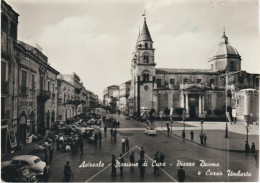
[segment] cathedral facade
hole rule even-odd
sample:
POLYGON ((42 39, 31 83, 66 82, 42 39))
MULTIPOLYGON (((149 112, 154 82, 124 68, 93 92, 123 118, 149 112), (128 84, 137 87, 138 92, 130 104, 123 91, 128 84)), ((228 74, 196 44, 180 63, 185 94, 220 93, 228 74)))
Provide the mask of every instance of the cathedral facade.
POLYGON ((224 119, 227 111, 233 117, 243 118, 253 112, 258 117, 258 106, 259 74, 251 74, 241 70, 241 57, 235 48, 229 44, 228 38, 224 31, 222 36, 215 52, 209 60, 210 69, 187 69, 165 68, 156 68, 155 53, 155 49, 153 46, 153 41, 146 22, 146 18, 144 18, 144 23, 136 44, 131 64, 131 83, 129 101, 129 116, 140 116, 145 111, 149 112, 152 108, 155 116, 166 116, 170 114, 173 118, 185 117, 191 120, 200 118, 215 119, 224 119), (246 93, 250 94, 249 100, 256 101, 254 104, 244 101, 245 97, 241 97, 246 93), (248 106, 254 105, 248 112, 248 106), (242 112, 247 110, 247 114, 242 112), (248 92, 243 91, 248 90, 248 92))

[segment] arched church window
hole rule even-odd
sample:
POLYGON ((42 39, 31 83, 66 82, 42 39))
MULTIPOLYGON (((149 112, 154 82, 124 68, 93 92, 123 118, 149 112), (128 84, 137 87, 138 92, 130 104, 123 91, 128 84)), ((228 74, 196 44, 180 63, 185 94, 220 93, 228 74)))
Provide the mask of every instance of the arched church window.
POLYGON ((147 70, 142 73, 143 78, 143 82, 145 82, 149 81, 149 71, 147 70))
POLYGON ((148 55, 144 55, 143 58, 144 59, 144 63, 149 63, 149 56, 148 55))
POLYGON ((145 47, 147 50, 148 46, 148 43, 145 43, 145 47))

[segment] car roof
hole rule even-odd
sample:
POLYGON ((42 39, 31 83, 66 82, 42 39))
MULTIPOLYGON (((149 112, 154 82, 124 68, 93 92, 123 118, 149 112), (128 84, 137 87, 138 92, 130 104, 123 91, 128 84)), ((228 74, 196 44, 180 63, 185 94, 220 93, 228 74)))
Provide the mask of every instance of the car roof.
POLYGON ((33 160, 40 157, 32 155, 18 155, 20 156, 16 156, 11 159, 14 160, 33 160))

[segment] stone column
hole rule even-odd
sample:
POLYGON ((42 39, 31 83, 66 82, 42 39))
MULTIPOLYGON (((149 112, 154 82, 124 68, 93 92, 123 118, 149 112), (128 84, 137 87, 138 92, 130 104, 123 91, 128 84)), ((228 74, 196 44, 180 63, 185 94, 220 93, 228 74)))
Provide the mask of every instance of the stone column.
POLYGON ((199 93, 199 114, 202 114, 202 100, 201 99, 202 97, 199 93))
POLYGON ((185 99, 183 92, 181 95, 181 100, 180 107, 186 108, 185 107, 185 102, 184 97, 185 99))
POLYGON ((186 109, 186 114, 189 114, 189 107, 188 94, 186 94, 186 107, 185 105, 186 109))
POLYGON ((202 110, 203 115, 204 114, 205 106, 204 107, 205 103, 204 99, 205 100, 204 95, 203 94, 202 97, 202 108, 201 106, 202 110))

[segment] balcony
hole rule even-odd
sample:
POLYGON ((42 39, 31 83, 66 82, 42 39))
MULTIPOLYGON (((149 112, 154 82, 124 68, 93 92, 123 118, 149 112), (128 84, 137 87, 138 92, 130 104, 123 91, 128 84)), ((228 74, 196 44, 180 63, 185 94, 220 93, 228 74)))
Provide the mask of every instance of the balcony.
POLYGON ((1 93, 8 93, 9 91, 9 82, 7 81, 3 82, 1 82, 1 93))
POLYGON ((40 90, 39 93, 38 98, 43 99, 41 100, 46 100, 50 99, 51 96, 51 92, 49 91, 44 90, 40 90))

